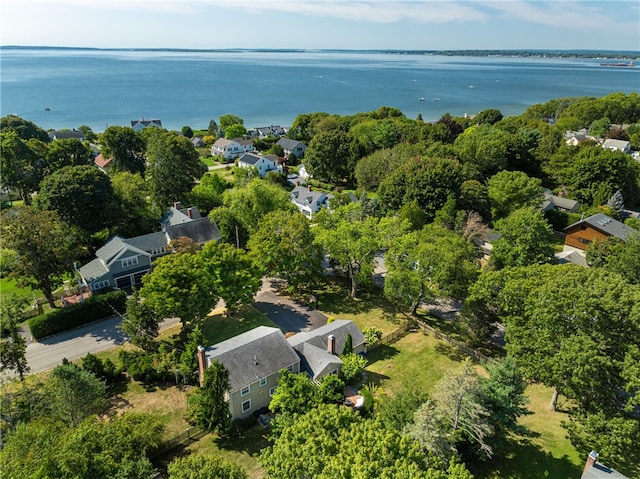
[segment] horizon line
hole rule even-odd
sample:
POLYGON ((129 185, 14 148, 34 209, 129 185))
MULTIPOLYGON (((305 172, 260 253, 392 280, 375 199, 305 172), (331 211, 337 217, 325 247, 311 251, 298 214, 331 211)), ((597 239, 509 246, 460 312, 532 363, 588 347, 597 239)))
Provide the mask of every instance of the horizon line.
POLYGON ((461 53, 465 52, 472 53, 494 53, 498 52, 513 53, 561 53, 574 54, 579 53, 588 54, 608 53, 640 55, 640 50, 581 49, 520 48, 445 49, 413 49, 391 48, 346 49, 326 48, 262 48, 242 47, 220 48, 193 48, 171 47, 93 47, 46 45, 0 45, 0 49, 29 49, 83 50, 102 51, 164 51, 187 52, 297 52, 305 53, 322 52, 370 52, 393 53, 461 53))

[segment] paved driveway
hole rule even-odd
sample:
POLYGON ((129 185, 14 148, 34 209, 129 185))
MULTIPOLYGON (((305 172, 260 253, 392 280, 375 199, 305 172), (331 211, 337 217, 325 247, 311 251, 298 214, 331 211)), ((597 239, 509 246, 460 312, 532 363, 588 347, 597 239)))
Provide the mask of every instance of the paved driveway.
POLYGON ((295 332, 308 331, 319 327, 326 324, 327 318, 324 314, 317 310, 295 302, 286 297, 280 296, 276 293, 276 289, 279 283, 277 279, 263 279, 262 288, 256 296, 254 306, 257 309, 270 319, 286 332, 295 332))

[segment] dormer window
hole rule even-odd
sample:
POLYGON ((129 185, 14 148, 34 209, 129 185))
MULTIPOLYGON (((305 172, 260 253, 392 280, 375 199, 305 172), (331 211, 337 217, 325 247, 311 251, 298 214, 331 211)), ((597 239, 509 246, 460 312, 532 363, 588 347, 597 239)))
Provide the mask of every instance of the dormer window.
POLYGON ((130 267, 138 264, 138 259, 137 255, 132 257, 128 257, 121 260, 121 266, 124 268, 130 267))

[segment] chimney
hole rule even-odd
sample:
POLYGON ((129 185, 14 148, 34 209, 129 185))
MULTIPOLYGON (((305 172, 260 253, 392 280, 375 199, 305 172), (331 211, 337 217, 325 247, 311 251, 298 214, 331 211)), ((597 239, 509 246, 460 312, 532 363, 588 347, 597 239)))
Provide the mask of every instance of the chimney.
POLYGON ((181 208, 181 203, 180 201, 176 201, 175 203, 174 201, 174 208, 178 210, 182 209, 181 208))
POLYGON ((597 462, 598 454, 597 452, 592 450, 588 456, 585 466, 583 470, 583 476, 588 469, 589 469, 597 462))
POLYGON ((204 378, 204 373, 206 365, 206 361, 205 348, 201 346, 197 346, 197 353, 199 372, 199 382, 201 387, 203 386, 204 378))
POLYGON ((187 211, 187 213, 188 217, 192 219, 193 218, 192 214, 193 216, 192 208, 188 208, 187 211))
POLYGON ((329 353, 335 355, 335 336, 333 335, 329 335, 327 338, 327 349, 329 353))

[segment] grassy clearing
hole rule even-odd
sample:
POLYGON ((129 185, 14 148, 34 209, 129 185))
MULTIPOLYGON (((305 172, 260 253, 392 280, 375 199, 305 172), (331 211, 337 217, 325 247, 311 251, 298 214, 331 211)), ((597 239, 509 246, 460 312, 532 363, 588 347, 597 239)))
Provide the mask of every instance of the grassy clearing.
POLYGON ((526 426, 532 433, 527 437, 518 436, 513 438, 508 448, 502 456, 496 458, 491 464, 492 470, 481 471, 478 475, 479 479, 515 479, 560 478, 580 477, 585 458, 581 458, 566 436, 566 431, 561 427, 561 422, 568 420, 568 415, 562 411, 552 412, 547 409, 552 395, 551 389, 541 385, 530 385, 526 392, 530 400, 528 408, 533 414, 521 418, 520 423, 526 426))
POLYGON ((15 279, 10 279, 6 278, 0 278, 0 295, 5 296, 11 294, 16 294, 30 298, 39 297, 43 297, 42 293, 38 290, 34 290, 28 287, 18 287, 15 279))
POLYGON ((136 381, 126 383, 126 389, 114 396, 112 410, 118 413, 132 411, 157 415, 162 418, 166 426, 165 438, 169 439, 184 432, 190 425, 183 419, 187 408, 187 393, 185 388, 180 388, 174 385, 146 385, 136 381))
POLYGON ((448 370, 457 368, 465 356, 457 349, 448 344, 420 331, 407 333, 408 334, 396 342, 378 347, 369 353, 367 357, 369 364, 366 370, 368 377, 367 381, 378 385, 386 392, 392 392, 397 391, 410 384, 418 389, 430 392, 434 386, 448 370))
POLYGON ((384 298, 381 291, 375 288, 360 291, 358 299, 349 299, 347 287, 344 282, 334 279, 327 282, 321 289, 316 292, 320 310, 329 317, 352 320, 363 330, 369 327, 375 327, 381 329, 384 336, 394 331, 407 322, 406 316, 392 304, 384 298))

